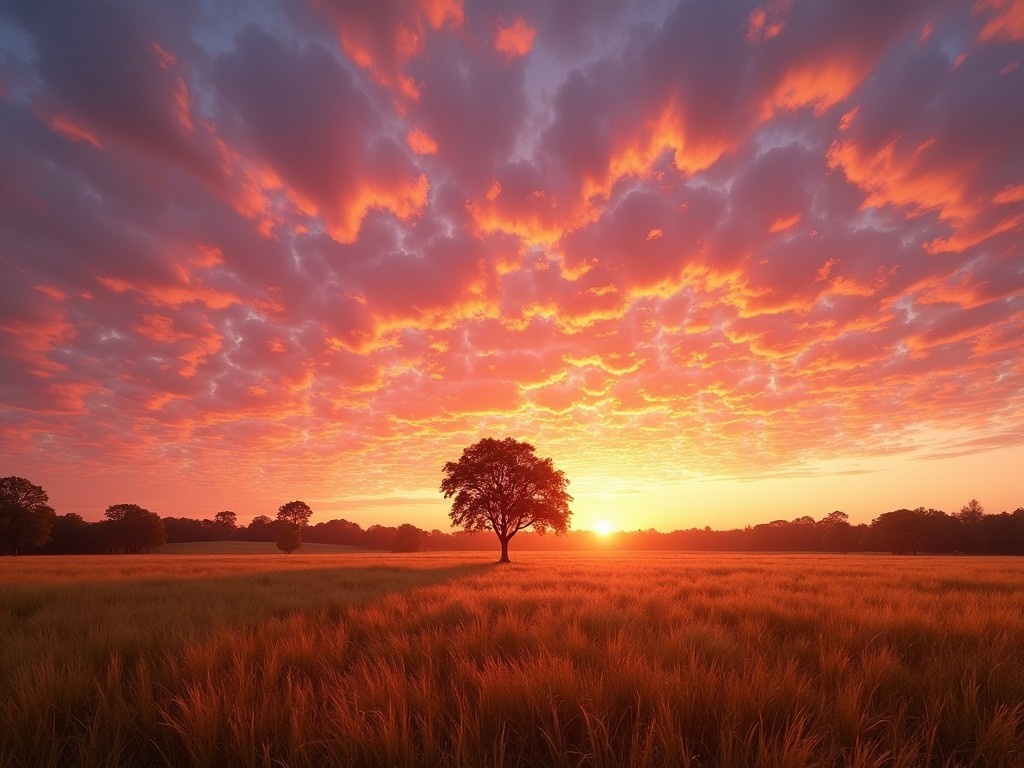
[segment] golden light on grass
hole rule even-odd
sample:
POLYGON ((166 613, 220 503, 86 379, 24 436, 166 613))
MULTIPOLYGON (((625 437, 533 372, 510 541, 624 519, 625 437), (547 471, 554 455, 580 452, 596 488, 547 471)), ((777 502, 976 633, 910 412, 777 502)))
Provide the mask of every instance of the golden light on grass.
POLYGON ((1024 657, 1024 564, 1017 559, 725 554, 523 554, 510 566, 496 568, 489 554, 421 554, 404 556, 201 557, 197 556, 5 558, 0 572, 0 765, 238 765, 497 766, 615 766, 854 765, 871 768, 935 765, 1019 765, 1024 745, 1024 667, 1011 661, 1024 657))

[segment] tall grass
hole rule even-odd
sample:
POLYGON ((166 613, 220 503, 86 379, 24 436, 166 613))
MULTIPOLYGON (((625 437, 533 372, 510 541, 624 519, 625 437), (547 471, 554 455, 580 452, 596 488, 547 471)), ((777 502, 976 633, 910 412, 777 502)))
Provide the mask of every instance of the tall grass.
POLYGON ((721 555, 535 555, 497 568, 476 555, 249 557, 28 558, 0 561, 0 764, 15 766, 346 766, 968 766, 1024 766, 1024 561, 996 559, 721 555))

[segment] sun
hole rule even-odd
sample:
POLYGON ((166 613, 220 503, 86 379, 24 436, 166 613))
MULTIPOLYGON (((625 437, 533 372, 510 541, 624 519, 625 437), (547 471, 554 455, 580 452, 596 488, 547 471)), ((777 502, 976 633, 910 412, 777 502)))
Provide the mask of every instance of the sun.
POLYGON ((613 529, 612 524, 606 520, 599 520, 594 525, 594 529, 597 534, 601 536, 607 536, 612 533, 613 529))

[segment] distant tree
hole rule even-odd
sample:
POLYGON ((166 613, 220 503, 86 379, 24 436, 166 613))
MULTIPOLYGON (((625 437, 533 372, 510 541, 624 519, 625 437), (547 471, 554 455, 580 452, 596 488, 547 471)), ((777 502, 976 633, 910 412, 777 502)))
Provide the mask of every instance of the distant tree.
POLYGON ((171 517, 165 517, 163 520, 167 543, 216 541, 220 537, 219 533, 212 520, 201 520, 183 517, 179 518, 171 517))
POLYGON ((871 526, 872 532, 879 543, 894 554, 916 553, 920 549, 922 520, 919 511, 904 508, 899 510, 883 513, 873 520, 871 526))
POLYGON ((109 545, 126 553, 147 553, 166 542, 166 534, 163 520, 156 514, 135 504, 116 504, 107 508, 104 514, 110 523, 108 527, 109 545))
POLYGON ((273 520, 265 515, 258 515, 252 519, 249 525, 238 529, 235 534, 235 538, 240 540, 249 541, 276 542, 281 528, 288 524, 281 521, 273 520))
POLYGON ((399 526, 392 543, 391 548, 393 552, 403 553, 404 552, 418 552, 423 550, 425 542, 426 532, 412 524, 406 523, 399 526))
POLYGON ((291 501, 279 507, 277 518, 279 520, 287 522, 300 529, 306 526, 312 514, 312 510, 305 502, 299 501, 291 501))
POLYGON ((472 531, 493 530, 501 543, 500 564, 509 562, 508 543, 521 530, 531 527, 541 534, 550 529, 563 534, 567 532, 572 513, 569 507, 572 498, 566 490, 569 482, 563 472, 555 469, 551 458, 537 458, 533 445, 510 438, 503 439, 485 438, 464 449, 459 461, 445 463, 440 490, 446 499, 454 497, 450 518, 453 525, 472 531))
POLYGON ((44 546, 43 551, 48 554, 80 554, 92 552, 96 546, 95 535, 92 530, 94 525, 87 522, 79 515, 74 513, 55 516, 50 535, 50 541, 44 546))
POLYGON ((980 521, 984 514, 984 508, 977 499, 972 499, 962 507, 956 516, 963 522, 975 522, 980 521))
POLYGON ((397 533, 397 528, 390 526, 386 526, 375 524, 364 530, 361 542, 362 546, 368 549, 386 550, 390 549, 397 533))
POLYGON ((360 546, 363 542, 364 531, 359 525, 344 519, 334 519, 325 522, 321 522, 309 527, 302 533, 306 541, 339 545, 360 546))
POLYGON ((48 505, 48 496, 42 488, 21 477, 9 476, 0 478, 0 554, 18 555, 29 549, 43 546, 49 539, 56 512, 48 505))
POLYGON ((840 551, 847 554, 852 542, 852 536, 853 530, 847 514, 839 510, 835 510, 822 519, 818 525, 822 532, 822 549, 826 551, 840 551))
POLYGON ((291 501, 278 508, 277 520, 281 525, 277 539, 277 547, 288 553, 301 546, 302 529, 306 527, 313 510, 303 501, 291 501))
POLYGON ((984 509, 978 500, 973 498, 954 515, 959 524, 960 529, 958 533, 959 549, 967 553, 973 553, 977 551, 983 534, 982 526, 984 517, 984 509))
POLYGON ((302 543, 301 536, 301 530, 297 525, 288 524, 281 527, 276 544, 279 549, 287 554, 301 547, 302 543))
POLYGON ((237 515, 232 511, 226 510, 217 513, 214 517, 214 524, 225 532, 230 536, 235 530, 237 526, 237 515))

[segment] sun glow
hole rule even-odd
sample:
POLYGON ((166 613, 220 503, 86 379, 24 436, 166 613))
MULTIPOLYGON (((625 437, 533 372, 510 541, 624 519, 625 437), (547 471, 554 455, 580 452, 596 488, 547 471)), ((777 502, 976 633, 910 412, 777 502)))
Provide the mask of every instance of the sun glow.
POLYGON ((600 520, 595 523, 594 528, 595 533, 602 537, 610 535, 613 531, 613 526, 608 520, 600 520))

